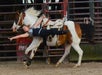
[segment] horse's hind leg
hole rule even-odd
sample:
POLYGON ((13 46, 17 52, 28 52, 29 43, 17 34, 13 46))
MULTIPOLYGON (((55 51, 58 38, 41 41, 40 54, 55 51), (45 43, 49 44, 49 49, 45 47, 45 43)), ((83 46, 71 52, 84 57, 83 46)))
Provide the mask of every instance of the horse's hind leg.
POLYGON ((81 63, 83 54, 83 50, 80 48, 79 44, 72 44, 72 46, 79 55, 78 61, 76 65, 74 66, 77 67, 81 65, 81 63))
POLYGON ((60 65, 58 64, 61 64, 65 58, 70 52, 71 45, 70 44, 66 44, 68 45, 65 45, 65 50, 64 54, 59 60, 56 65, 56 67, 60 65))

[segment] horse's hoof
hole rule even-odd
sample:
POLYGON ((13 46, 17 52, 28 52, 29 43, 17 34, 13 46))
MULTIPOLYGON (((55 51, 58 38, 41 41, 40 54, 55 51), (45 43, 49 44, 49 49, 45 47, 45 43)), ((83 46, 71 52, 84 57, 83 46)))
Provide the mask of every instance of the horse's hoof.
POLYGON ((81 65, 77 64, 72 68, 76 68, 81 67, 79 66, 81 65))
POLYGON ((50 59, 47 59, 46 62, 49 66, 50 63, 50 59))
POLYGON ((27 65, 25 65, 26 69, 29 69, 29 66, 27 65))
POLYGON ((23 63, 26 68, 28 69, 31 64, 31 62, 29 61, 24 61, 23 63))
POLYGON ((26 63, 24 60, 23 64, 25 65, 26 63))
POLYGON ((56 65, 56 67, 58 67, 60 63, 58 62, 56 65))
POLYGON ((26 68, 27 70, 29 66, 28 66, 26 61, 23 62, 23 63, 26 68))
POLYGON ((23 62, 23 63, 27 70, 29 67, 26 62, 23 62))
POLYGON ((47 64, 50 65, 50 62, 46 61, 47 64))
POLYGON ((28 63, 27 61, 27 66, 30 66, 31 64, 30 60, 28 63))

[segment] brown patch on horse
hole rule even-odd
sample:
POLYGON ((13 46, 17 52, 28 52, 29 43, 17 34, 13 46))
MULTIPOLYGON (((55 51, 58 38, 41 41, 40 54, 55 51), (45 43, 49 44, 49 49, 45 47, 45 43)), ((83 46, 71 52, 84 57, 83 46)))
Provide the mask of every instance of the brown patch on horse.
MULTIPOLYGON (((57 45, 58 43, 58 46, 65 44, 66 40, 67 42, 67 43, 71 44, 73 41, 72 40, 72 36, 70 32, 70 30, 68 33, 63 35, 59 35, 57 45)), ((79 24, 77 23, 75 23, 75 29, 79 38, 83 37, 82 36, 82 32, 79 24)), ((69 30, 67 26, 64 25, 63 29, 65 30, 69 30)))
POLYGON ((70 32, 70 30, 67 34, 67 43, 71 44, 72 42, 72 36, 70 32))
MULTIPOLYGON (((58 45, 59 46, 65 44, 66 40, 68 44, 69 43, 72 43, 71 37, 72 37, 70 32, 66 33, 68 34, 59 35, 58 38, 57 46, 58 45)), ((68 30, 68 28, 65 24, 63 27, 63 30, 68 30)))
POLYGON ((82 32, 79 24, 77 23, 75 23, 75 27, 78 37, 81 38, 82 36, 82 32))

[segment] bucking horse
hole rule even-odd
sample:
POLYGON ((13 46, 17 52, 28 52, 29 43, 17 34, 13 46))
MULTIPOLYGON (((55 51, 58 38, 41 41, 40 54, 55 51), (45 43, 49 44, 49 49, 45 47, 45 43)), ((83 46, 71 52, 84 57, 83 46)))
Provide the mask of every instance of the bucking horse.
MULTIPOLYGON (((65 51, 61 58, 60 58, 56 64, 56 66, 59 66, 60 63, 62 63, 66 56, 70 53, 71 47, 75 48, 74 49, 78 54, 79 55, 77 64, 74 66, 77 67, 81 65, 81 63, 83 54, 83 50, 81 49, 80 44, 82 37, 82 30, 80 26, 80 24, 76 23, 73 21, 66 20, 62 19, 58 19, 55 21, 53 21, 48 18, 43 18, 43 20, 41 24, 41 25, 34 26, 35 23, 38 19, 42 12, 42 9, 41 11, 33 9, 35 8, 33 7, 31 7, 29 8, 24 11, 19 13, 17 21, 15 22, 14 23, 12 27, 13 31, 15 31, 24 25, 29 25, 30 27, 39 28, 41 27, 42 28, 46 27, 48 29, 52 28, 56 28, 65 30, 69 30, 68 31, 66 34, 58 35, 54 35, 51 40, 51 41, 48 40, 49 36, 48 36, 46 41, 45 41, 47 46, 57 46, 55 45, 59 46, 64 45, 65 49, 65 51)), ((43 41, 43 37, 38 36, 34 36, 32 41, 30 45, 29 45, 25 51, 25 55, 27 56, 27 55, 31 50, 30 56, 26 58, 30 59, 25 62, 25 63, 27 67, 31 64, 31 61, 34 56, 34 55, 38 49, 38 48, 43 41)))

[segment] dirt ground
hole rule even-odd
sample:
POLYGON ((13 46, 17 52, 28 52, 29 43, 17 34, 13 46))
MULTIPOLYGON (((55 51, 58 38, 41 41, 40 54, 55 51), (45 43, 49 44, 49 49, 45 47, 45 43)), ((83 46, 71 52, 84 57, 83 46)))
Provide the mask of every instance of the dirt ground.
POLYGON ((86 62, 82 63, 82 66, 77 68, 73 68, 73 66, 76 64, 74 63, 61 64, 59 67, 55 67, 55 64, 51 64, 49 65, 44 62, 32 62, 32 64, 29 69, 26 69, 24 65, 20 62, 11 61, 9 62, 0 62, 0 75, 102 75, 102 62, 86 62))

